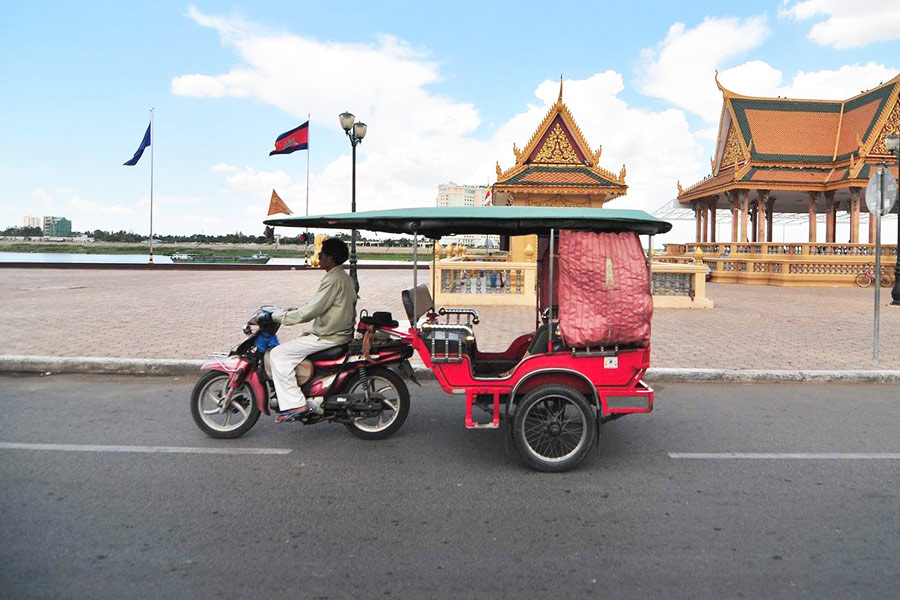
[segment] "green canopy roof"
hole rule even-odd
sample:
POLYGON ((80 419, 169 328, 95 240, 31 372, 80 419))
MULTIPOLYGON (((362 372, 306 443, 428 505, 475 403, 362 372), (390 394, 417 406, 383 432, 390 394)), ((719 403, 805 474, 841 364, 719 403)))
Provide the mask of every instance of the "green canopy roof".
POLYGON ((518 235, 547 233, 552 229, 565 229, 610 232, 632 231, 641 234, 653 235, 669 231, 673 225, 638 210, 538 207, 429 207, 308 216, 295 216, 267 219, 264 224, 275 226, 341 229, 359 229, 391 233, 418 234, 435 239, 445 235, 462 234, 489 234, 518 235))

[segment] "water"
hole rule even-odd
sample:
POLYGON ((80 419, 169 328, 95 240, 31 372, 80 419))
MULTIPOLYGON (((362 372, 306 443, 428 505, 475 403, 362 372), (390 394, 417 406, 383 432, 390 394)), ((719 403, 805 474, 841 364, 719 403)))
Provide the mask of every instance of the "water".
MULTIPOLYGON (((98 264, 149 264, 149 254, 89 254, 67 253, 40 253, 0 252, 0 262, 49 263, 98 264)), ((382 260, 359 260, 358 265, 387 265, 400 267, 411 266, 412 261, 382 260)), ((304 258, 272 258, 265 264, 276 266, 304 266, 304 258)), ((167 256, 154 253, 154 264, 172 264, 172 260, 167 256)))
MULTIPOLYGON (((125 264, 149 264, 149 254, 124 254, 120 255, 108 254, 51 253, 0 252, 0 262, 52 263, 125 264)), ((154 264, 172 264, 171 259, 166 256, 154 254, 154 264)))

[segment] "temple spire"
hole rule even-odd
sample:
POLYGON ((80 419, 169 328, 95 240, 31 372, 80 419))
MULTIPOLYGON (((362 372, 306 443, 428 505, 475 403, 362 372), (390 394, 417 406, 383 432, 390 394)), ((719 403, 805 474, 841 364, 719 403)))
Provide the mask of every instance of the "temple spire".
POLYGON ((558 103, 562 103, 563 89, 563 76, 561 73, 560 78, 560 86, 559 90, 558 103))

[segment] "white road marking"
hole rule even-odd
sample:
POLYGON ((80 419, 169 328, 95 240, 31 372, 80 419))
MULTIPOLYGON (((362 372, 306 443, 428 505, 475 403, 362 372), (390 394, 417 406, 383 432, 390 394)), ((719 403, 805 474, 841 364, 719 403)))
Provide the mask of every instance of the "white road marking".
POLYGON ((148 446, 102 445, 25 443, 0 442, 0 450, 42 450, 70 452, 95 452, 169 454, 214 454, 237 455, 282 455, 291 453, 293 449, 267 448, 228 448, 194 447, 148 446))
POLYGON ((900 453, 741 453, 737 452, 729 453, 675 453, 669 452, 669 457, 675 459, 740 459, 763 460, 900 460, 900 453))

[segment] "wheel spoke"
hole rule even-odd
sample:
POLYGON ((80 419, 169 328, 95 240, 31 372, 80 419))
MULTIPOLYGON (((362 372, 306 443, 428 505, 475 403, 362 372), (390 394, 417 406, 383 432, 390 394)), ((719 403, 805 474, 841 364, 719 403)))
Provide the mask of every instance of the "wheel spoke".
POLYGON ((242 402, 235 400, 230 404, 239 411, 245 420, 249 415, 249 410, 243 406, 242 402))

